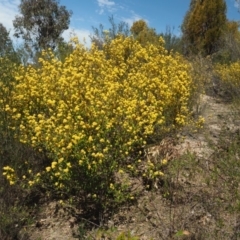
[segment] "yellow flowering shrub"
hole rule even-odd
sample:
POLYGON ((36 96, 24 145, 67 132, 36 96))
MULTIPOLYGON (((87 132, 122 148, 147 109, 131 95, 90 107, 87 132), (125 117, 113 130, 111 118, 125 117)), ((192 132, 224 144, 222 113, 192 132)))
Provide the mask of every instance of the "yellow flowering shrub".
MULTIPOLYGON (((0 176, 1 183, 2 177, 6 178, 12 186, 15 182, 16 178, 15 174, 14 169, 5 165, 12 165, 14 161, 12 156, 16 150, 13 148, 13 144, 12 140, 14 133, 15 126, 13 123, 10 128, 11 117, 8 113, 8 111, 14 112, 18 111, 14 108, 12 110, 10 106, 11 104, 11 97, 13 89, 14 89, 15 81, 14 75, 17 68, 17 65, 10 59, 6 57, 0 57, 0 169, 3 170, 3 176, 0 176)), ((7 190, 3 183, 2 189, 7 190)))
MULTIPOLYGON (((14 73, 16 70, 17 66, 12 61, 7 58, 0 58, 0 130, 2 135, 4 130, 5 131, 6 131, 9 120, 10 120, 8 115, 6 114, 9 109, 10 111, 10 108, 9 104, 11 100, 11 91, 13 90, 15 82, 14 79, 14 73)), ((11 109, 11 110, 15 112, 17 110, 15 109, 11 109)))
POLYGON ((234 91, 237 94, 239 94, 240 90, 240 61, 239 61, 228 64, 217 64, 216 67, 216 71, 220 77, 223 82, 224 83, 230 87, 233 94, 234 94, 234 91))
POLYGON ((74 52, 63 62, 56 60, 51 52, 43 52, 39 61, 40 67, 28 66, 19 68, 15 76, 17 81, 10 106, 5 106, 14 123, 19 123, 19 138, 22 143, 27 144, 40 151, 45 151, 52 161, 51 165, 43 166, 42 172, 31 181, 31 186, 34 182, 39 182, 43 176, 47 177, 48 183, 58 189, 80 189, 97 197, 104 192, 115 189, 120 192, 122 186, 114 185, 114 174, 121 169, 130 173, 129 165, 137 166, 137 159, 131 157, 135 150, 144 147, 148 139, 157 129, 157 134, 163 134, 171 130, 186 124, 189 112, 188 108, 192 87, 192 80, 189 73, 191 68, 180 55, 169 55, 163 47, 163 41, 160 37, 159 46, 149 45, 143 47, 131 38, 118 37, 104 46, 103 50, 99 50, 93 45, 89 51, 76 42, 74 52))

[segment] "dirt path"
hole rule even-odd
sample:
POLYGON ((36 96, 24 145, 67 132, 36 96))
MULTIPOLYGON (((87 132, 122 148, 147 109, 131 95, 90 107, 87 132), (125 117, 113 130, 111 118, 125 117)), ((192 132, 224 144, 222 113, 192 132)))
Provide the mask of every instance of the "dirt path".
POLYGON ((228 131, 235 132, 238 128, 238 124, 239 122, 234 115, 234 113, 230 103, 228 103, 219 98, 209 96, 205 95, 200 96, 199 109, 199 114, 203 116, 205 120, 204 126, 203 130, 197 133, 191 133, 187 132, 187 134, 183 135, 185 139, 177 147, 181 153, 187 150, 196 153, 198 156, 207 157, 212 154, 212 150, 209 146, 209 142, 217 143, 221 132, 224 129, 228 131))

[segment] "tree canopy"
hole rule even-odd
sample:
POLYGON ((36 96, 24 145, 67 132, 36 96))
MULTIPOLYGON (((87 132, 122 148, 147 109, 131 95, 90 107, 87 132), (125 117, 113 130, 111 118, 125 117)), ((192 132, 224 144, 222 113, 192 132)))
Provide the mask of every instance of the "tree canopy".
POLYGON ((208 55, 213 53, 217 51, 219 47, 219 40, 227 20, 226 15, 226 4, 224 0, 191 0, 190 8, 185 17, 182 27, 183 37, 185 45, 185 50, 195 53, 201 52, 204 55, 208 55))
POLYGON ((158 41, 159 37, 156 32, 154 28, 149 28, 146 22, 145 21, 141 19, 142 20, 135 21, 132 26, 130 30, 134 38, 138 41, 143 45, 148 44, 146 43, 158 44, 158 41))
POLYGON ((0 24, 0 58, 5 57, 3 58, 7 58, 13 62, 18 63, 20 63, 20 57, 16 51, 13 45, 13 43, 11 37, 10 39, 9 32, 1 22, 0 24))
POLYGON ((122 21, 117 24, 115 21, 113 16, 109 16, 110 29, 105 29, 103 25, 101 24, 100 23, 99 28, 95 27, 92 27, 93 31, 93 34, 90 36, 92 44, 93 43, 97 45, 99 49, 102 49, 103 45, 104 44, 116 38, 116 36, 121 35, 125 36, 129 36, 130 31, 129 28, 128 24, 126 22, 122 21))
POLYGON ((70 23, 70 19, 72 12, 67 10, 65 6, 60 6, 58 0, 21 0, 19 7, 20 15, 16 16, 13 22, 16 37, 22 37, 25 43, 25 46, 29 52, 33 51, 39 51, 48 48, 55 49, 58 43, 64 39, 60 36, 63 32, 63 31, 68 29, 70 23))
POLYGON ((13 52, 13 44, 11 38, 10 39, 9 33, 2 23, 0 23, 0 34, 1 32, 0 37, 0 57, 2 57, 8 54, 13 52))

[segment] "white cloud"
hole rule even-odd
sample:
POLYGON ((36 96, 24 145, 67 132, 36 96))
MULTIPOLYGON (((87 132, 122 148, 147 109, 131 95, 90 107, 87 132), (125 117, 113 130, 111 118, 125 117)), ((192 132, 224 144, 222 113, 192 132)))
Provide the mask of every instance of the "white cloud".
POLYGON ((70 27, 69 29, 63 32, 63 37, 65 41, 69 41, 73 36, 77 36, 80 42, 84 44, 86 47, 90 47, 91 45, 91 41, 90 37, 89 37, 91 33, 90 31, 86 29, 82 29, 74 28, 70 27))
POLYGON ((100 7, 110 7, 116 4, 114 3, 116 2, 114 2, 107 0, 97 0, 100 7))
POLYGON ((0 23, 2 23, 7 30, 11 30, 10 36, 14 35, 13 34, 13 21, 18 13, 18 7, 20 3, 20 0, 0 0, 0 23))
POLYGON ((240 9, 240 0, 235 0, 234 6, 239 9, 240 9))
POLYGON ((114 5, 115 7, 115 2, 108 0, 97 0, 98 6, 101 8, 97 11, 100 15, 103 14, 106 9, 108 12, 112 12, 115 11, 114 5))

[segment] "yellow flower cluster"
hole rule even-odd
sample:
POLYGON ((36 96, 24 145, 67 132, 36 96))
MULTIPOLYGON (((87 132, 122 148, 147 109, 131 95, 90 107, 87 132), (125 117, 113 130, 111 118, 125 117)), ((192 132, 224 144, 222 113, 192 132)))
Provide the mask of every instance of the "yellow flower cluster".
POLYGON ((230 85, 235 88, 238 88, 239 90, 240 84, 240 61, 238 61, 230 64, 231 65, 225 64, 221 65, 221 64, 216 65, 216 70, 219 75, 221 79, 222 80, 226 83, 230 85))
POLYGON ((167 165, 168 162, 167 159, 162 159, 164 160, 161 160, 158 164, 154 163, 150 160, 147 161, 145 172, 143 173, 143 177, 146 177, 147 179, 151 179, 151 180, 161 177, 165 176, 164 175, 164 174, 161 170, 163 166, 167 165))
POLYGON ((204 125, 205 121, 205 118, 201 116, 200 115, 195 123, 196 128, 198 129, 202 129, 204 125))
POLYGON ((6 167, 3 167, 3 174, 9 182, 10 186, 11 185, 15 184, 16 178, 15 172, 14 169, 8 166, 4 166, 6 167))
MULTIPOLYGON (((6 110, 12 117, 14 124, 19 123, 20 141, 30 145, 40 151, 45 149, 53 163, 42 171, 50 175, 56 186, 65 180, 70 180, 73 175, 87 173, 88 178, 85 183, 95 176, 102 176, 102 173, 118 171, 120 169, 128 170, 124 160, 136 147, 144 146, 148 137, 154 134, 154 130, 158 128, 158 134, 164 133, 174 128, 185 124, 189 113, 188 107, 192 86, 189 64, 179 55, 169 55, 163 46, 162 38, 158 46, 148 45, 144 47, 132 38, 118 37, 108 44, 101 51, 93 45, 89 51, 77 43, 73 52, 63 63, 55 59, 51 52, 43 52, 39 61, 40 67, 31 66, 19 68, 15 76, 17 81, 10 105, 5 106, 6 110)), ((159 172, 154 174, 163 175, 159 172)))

